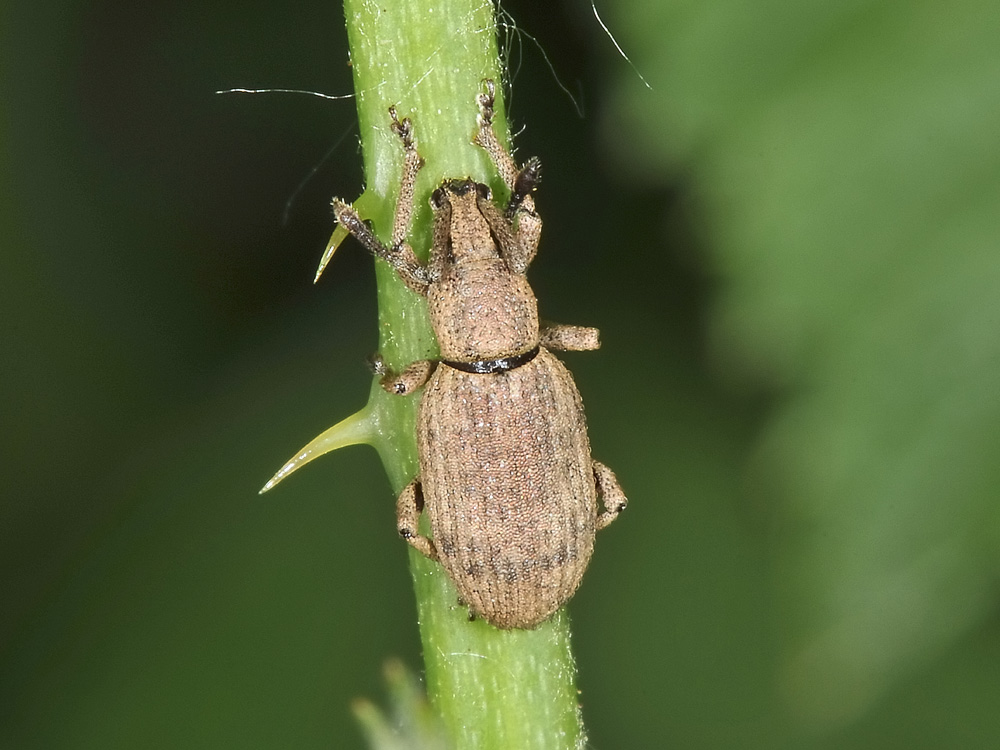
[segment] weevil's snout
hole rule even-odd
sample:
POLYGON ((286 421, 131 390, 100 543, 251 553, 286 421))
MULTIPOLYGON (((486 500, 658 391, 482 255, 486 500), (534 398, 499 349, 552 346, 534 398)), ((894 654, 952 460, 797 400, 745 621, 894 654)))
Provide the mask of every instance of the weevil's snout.
POLYGON ((456 180, 447 180, 437 189, 432 193, 431 202, 433 209, 440 209, 451 203, 453 198, 463 199, 469 196, 478 197, 489 201, 492 196, 489 186, 476 182, 470 179, 456 180))
POLYGON ((491 200, 491 192, 488 186, 468 179, 447 180, 433 193, 431 204, 440 221, 446 224, 449 250, 449 262, 455 264, 499 257, 499 250, 483 211, 482 202, 491 200))

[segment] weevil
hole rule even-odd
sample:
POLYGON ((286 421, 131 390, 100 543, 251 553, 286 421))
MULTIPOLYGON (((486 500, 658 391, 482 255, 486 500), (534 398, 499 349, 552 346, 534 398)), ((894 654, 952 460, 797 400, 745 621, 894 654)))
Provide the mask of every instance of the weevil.
POLYGON ((532 198, 540 178, 540 162, 532 158, 520 169, 493 131, 495 84, 487 80, 477 99, 479 111, 474 143, 485 150, 511 194, 503 210, 493 202, 489 187, 469 179, 448 179, 432 194, 433 240, 427 264, 420 263, 407 240, 413 212, 415 180, 423 162, 416 149, 411 121, 390 109, 392 126, 404 150, 404 166, 390 246, 384 245, 349 204, 334 199, 335 218, 373 254, 387 262, 409 288, 426 297, 441 359, 414 362, 397 374, 375 359, 382 387, 392 394, 407 395, 426 385, 418 411, 419 474, 397 497, 397 531, 418 551, 442 564, 471 613, 500 628, 534 629, 574 595, 592 554, 596 531, 610 524, 626 506, 626 498, 612 470, 592 459, 582 401, 571 374, 550 350, 594 350, 600 346, 598 329, 564 325, 540 325, 536 301, 525 274, 537 250, 542 226, 532 198), (418 533, 420 512, 427 512, 432 537, 418 533))

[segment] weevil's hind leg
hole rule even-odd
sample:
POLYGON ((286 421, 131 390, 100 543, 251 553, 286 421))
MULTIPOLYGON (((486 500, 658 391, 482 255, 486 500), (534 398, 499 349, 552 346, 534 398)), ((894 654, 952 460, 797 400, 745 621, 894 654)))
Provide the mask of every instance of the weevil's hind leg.
POLYGON ((425 556, 433 561, 438 561, 438 555, 432 540, 418 533, 419 516, 423 508, 423 499, 421 486, 419 478, 414 480, 403 489, 397 500, 397 528, 399 535, 425 556))
POLYGON ((408 117, 399 121, 394 107, 390 107, 389 113, 392 118, 392 129, 402 141, 404 152, 404 161, 399 196, 396 203, 390 247, 385 246, 351 206, 335 198, 332 203, 336 219, 343 226, 370 252, 390 265, 409 288, 420 294, 425 294, 429 281, 426 268, 420 263, 409 244, 405 241, 410 229, 413 213, 415 182, 423 162, 416 149, 412 133, 412 124, 408 117))
POLYGON ((409 395, 427 383, 437 365, 436 361, 426 360, 419 360, 408 365, 405 369, 398 373, 391 370, 385 363, 380 354, 374 354, 369 359, 369 364, 373 372, 380 377, 380 386, 389 393, 395 395, 409 395))
POLYGON ((511 155, 500 142, 492 126, 494 114, 495 83, 488 79, 484 81, 485 91, 476 97, 480 112, 478 119, 478 130, 473 141, 489 154, 504 182, 512 193, 504 213, 508 220, 517 220, 516 242, 519 247, 519 257, 507 259, 514 272, 524 272, 536 253, 540 237, 542 222, 536 212, 532 196, 541 179, 541 163, 536 157, 530 158, 522 168, 518 168, 511 155))
POLYGON ((540 344, 551 350, 574 351, 590 351, 600 348, 599 328, 550 323, 542 323, 540 331, 540 344))
POLYGON ((593 460, 592 465, 598 493, 601 498, 603 509, 598 515, 596 526, 597 530, 603 529, 616 519, 621 511, 627 507, 627 499, 615 475, 608 466, 593 460))

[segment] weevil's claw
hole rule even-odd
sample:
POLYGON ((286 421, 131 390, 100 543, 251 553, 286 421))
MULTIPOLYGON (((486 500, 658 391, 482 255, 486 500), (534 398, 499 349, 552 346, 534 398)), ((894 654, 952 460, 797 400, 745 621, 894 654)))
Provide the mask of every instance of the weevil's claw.
POLYGON ((374 419, 369 405, 326 430, 301 449, 264 485, 258 494, 263 494, 272 488, 290 474, 316 458, 336 449, 357 444, 370 443, 375 436, 374 419))
POLYGON ((482 83, 485 90, 477 95, 476 100, 480 110, 480 126, 487 125, 491 125, 494 117, 495 91, 495 85, 493 79, 484 79, 482 83))

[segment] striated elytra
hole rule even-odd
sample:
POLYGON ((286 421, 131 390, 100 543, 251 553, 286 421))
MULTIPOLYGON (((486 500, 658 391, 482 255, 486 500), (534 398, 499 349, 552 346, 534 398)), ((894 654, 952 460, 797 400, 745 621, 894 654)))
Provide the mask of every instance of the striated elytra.
POLYGON ((388 262, 411 289, 426 296, 442 359, 416 362, 397 374, 376 361, 382 385, 389 393, 406 395, 425 385, 417 418, 420 475, 403 490, 397 501, 398 531, 413 547, 442 564, 470 612, 500 628, 533 628, 550 616, 575 593, 591 556, 596 532, 615 519, 627 501, 612 471, 592 459, 581 398, 570 373, 549 350, 592 350, 600 346, 596 328, 539 324, 536 299, 524 275, 537 249, 541 227, 532 196, 541 174, 537 159, 519 169, 492 129, 494 85, 490 80, 477 98, 480 112, 475 142, 489 154, 512 195, 504 209, 495 206, 487 186, 468 180, 448 180, 433 194, 433 242, 427 264, 420 263, 406 241, 413 210, 414 181, 423 163, 414 144, 411 121, 392 116, 392 125, 404 147, 404 169, 390 247, 381 243, 350 205, 334 200, 336 219, 374 254, 388 262), (417 533, 420 511, 427 511, 432 539, 417 533))

